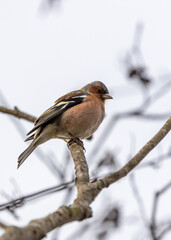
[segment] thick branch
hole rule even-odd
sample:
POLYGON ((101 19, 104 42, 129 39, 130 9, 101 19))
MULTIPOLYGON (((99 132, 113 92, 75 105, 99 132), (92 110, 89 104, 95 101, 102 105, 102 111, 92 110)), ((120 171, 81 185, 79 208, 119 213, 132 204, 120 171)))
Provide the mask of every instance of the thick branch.
POLYGON ((5 229, 6 229, 10 226, 8 226, 2 222, 0 220, 0 228, 5 229))
POLYGON ((86 183, 88 183, 90 179, 89 178, 88 166, 84 155, 82 146, 76 144, 76 143, 72 143, 74 144, 68 145, 68 146, 70 150, 72 157, 74 161, 75 166, 76 184, 78 185, 86 183))
POLYGON ((89 207, 91 203, 103 188, 107 187, 121 178, 125 176, 136 167, 155 146, 164 138, 171 129, 171 117, 168 120, 155 136, 123 167, 118 171, 102 179, 92 182, 88 182, 89 177, 88 174, 88 168, 86 164, 83 150, 81 146, 73 142, 73 146, 69 147, 71 154, 74 159, 75 166, 76 170, 77 183, 78 194, 76 199, 72 205, 68 207, 64 206, 60 207, 59 210, 47 216, 47 217, 35 220, 29 223, 26 227, 22 228, 11 227, 7 228, 5 233, 0 237, 0 240, 15 240, 13 239, 22 240, 40 240, 50 231, 69 222, 77 220, 79 221, 87 218, 91 216, 91 211, 90 207, 89 207))
POLYGON ((21 111, 16 107, 13 108, 15 109, 11 109, 1 106, 0 107, 0 112, 15 116, 15 117, 24 119, 28 121, 33 122, 36 120, 36 117, 33 116, 21 111))

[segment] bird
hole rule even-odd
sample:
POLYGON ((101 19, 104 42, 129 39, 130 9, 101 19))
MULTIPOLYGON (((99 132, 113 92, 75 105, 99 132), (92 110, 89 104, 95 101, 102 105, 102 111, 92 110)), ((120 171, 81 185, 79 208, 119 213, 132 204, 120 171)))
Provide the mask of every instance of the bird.
POLYGON ((56 138, 65 140, 68 144, 71 141, 81 142, 81 139, 86 139, 90 137, 97 129, 103 120, 104 119, 105 111, 104 104, 106 99, 110 99, 114 98, 110 95, 108 90, 104 83, 100 81, 95 81, 86 85, 79 90, 77 90, 70 92, 56 100, 53 106, 52 106, 44 112, 36 119, 34 123, 34 127, 29 131, 27 135, 30 135, 25 141, 33 140, 28 147, 18 158, 18 164, 17 168, 19 168, 31 153, 40 145, 51 139, 56 138))

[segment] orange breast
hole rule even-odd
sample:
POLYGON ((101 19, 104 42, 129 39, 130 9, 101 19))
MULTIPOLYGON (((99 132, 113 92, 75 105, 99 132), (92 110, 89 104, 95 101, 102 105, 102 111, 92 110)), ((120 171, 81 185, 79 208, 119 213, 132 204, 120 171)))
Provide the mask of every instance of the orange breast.
POLYGON ((62 115, 60 123, 61 127, 68 133, 75 137, 82 138, 80 139, 86 138, 92 135, 97 129, 102 121, 104 117, 104 105, 97 98, 93 101, 87 99, 87 101, 85 102, 75 106, 69 109, 62 115))

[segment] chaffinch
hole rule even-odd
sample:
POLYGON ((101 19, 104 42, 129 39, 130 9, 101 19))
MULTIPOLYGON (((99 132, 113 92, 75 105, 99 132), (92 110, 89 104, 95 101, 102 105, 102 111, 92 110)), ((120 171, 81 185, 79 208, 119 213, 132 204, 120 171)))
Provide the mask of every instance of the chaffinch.
POLYGON ((35 149, 39 145, 53 138, 63 139, 68 142, 74 139, 85 139, 90 137, 97 129, 102 121, 104 117, 105 112, 104 107, 104 103, 106 99, 113 99, 109 94, 107 87, 103 83, 99 81, 95 81, 89 84, 88 84, 79 90, 71 92, 61 97, 55 101, 55 104, 38 117, 34 123, 34 127, 27 135, 33 134, 24 141, 32 140, 32 141, 28 148, 19 156, 18 161, 18 169, 25 160, 35 149))

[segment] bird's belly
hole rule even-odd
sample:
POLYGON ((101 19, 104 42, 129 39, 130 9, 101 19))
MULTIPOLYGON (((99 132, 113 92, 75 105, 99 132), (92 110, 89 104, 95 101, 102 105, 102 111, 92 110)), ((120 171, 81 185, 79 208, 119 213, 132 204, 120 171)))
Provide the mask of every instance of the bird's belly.
POLYGON ((93 134, 97 129, 102 121, 104 117, 104 113, 102 109, 99 107, 94 106, 94 108, 88 104, 86 102, 86 108, 82 109, 81 104, 71 108, 66 111, 61 117, 60 123, 62 127, 63 131, 63 135, 64 135, 68 138, 70 135, 70 138, 75 137, 82 139, 87 138, 93 134))

